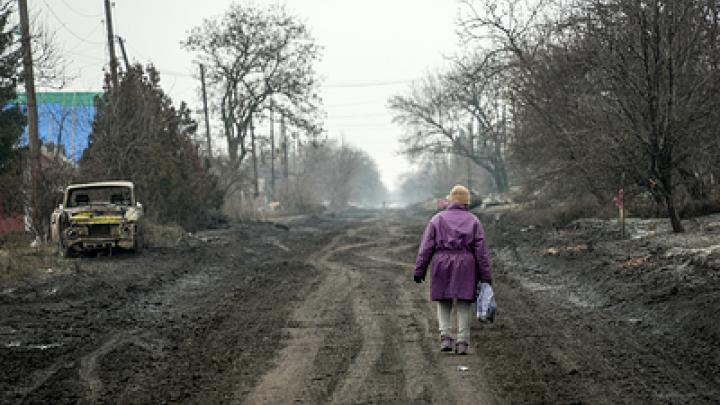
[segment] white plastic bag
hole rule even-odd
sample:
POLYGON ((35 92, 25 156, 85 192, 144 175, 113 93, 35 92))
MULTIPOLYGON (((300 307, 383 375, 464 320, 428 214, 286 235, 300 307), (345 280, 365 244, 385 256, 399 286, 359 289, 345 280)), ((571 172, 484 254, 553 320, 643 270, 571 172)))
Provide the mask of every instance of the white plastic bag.
POLYGON ((491 284, 482 282, 480 286, 475 305, 476 318, 482 322, 494 322, 496 313, 497 307, 491 284))

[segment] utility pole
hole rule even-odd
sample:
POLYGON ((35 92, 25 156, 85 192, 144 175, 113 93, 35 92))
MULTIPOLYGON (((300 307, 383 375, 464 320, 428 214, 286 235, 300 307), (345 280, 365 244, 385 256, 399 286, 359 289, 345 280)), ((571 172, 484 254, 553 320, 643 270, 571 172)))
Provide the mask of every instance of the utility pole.
MULTIPOLYGON (((296 168, 296 158, 297 160, 296 153, 297 153, 295 140, 297 135, 294 131, 293 133, 289 134, 291 138, 289 147, 288 149, 292 148, 292 151, 289 152, 289 154, 292 159, 290 173, 294 174, 297 173, 296 168)), ((290 166, 290 161, 288 161, 288 165, 290 166)), ((289 179, 288 182, 290 181, 289 179)))
POLYGON ((205 68, 203 64, 200 64, 201 82, 204 112, 205 122, 206 136, 208 152, 208 157, 212 160, 212 148, 210 131, 209 116, 207 105, 207 99, 205 77, 205 68))
POLYGON ((287 180, 289 177, 289 170, 288 165, 289 161, 288 156, 288 150, 287 133, 285 123, 285 119, 284 115, 281 115, 281 132, 283 155, 283 174, 287 184, 287 180))
POLYGON ((254 127, 253 116, 251 113, 250 120, 251 141, 252 155, 253 164, 254 186, 254 196, 255 198, 259 197, 259 192, 258 171, 257 162, 256 143, 254 127))
POLYGON ((118 65, 116 56, 115 51, 114 42, 114 38, 112 20, 112 12, 110 2, 110 0, 104 0, 105 7, 106 21, 108 41, 108 45, 110 58, 110 65, 111 77, 113 86, 113 90, 118 88, 118 65))
MULTIPOLYGON (((470 156, 474 156, 474 149, 473 128, 473 124, 471 120, 468 125, 467 132, 467 136, 469 145, 468 145, 470 156)), ((467 185, 468 189, 472 192, 472 161, 470 157, 466 158, 467 172, 467 185)))
POLYGON ((282 158, 284 185, 284 196, 285 200, 284 204, 289 204, 290 199, 289 186, 289 170, 288 147, 287 130, 285 122, 285 116, 281 112, 281 120, 280 125, 282 149, 282 158))
POLYGON ((295 134, 297 135, 296 140, 295 157, 294 162, 295 162, 294 166, 294 170, 296 179, 296 185, 299 189, 299 180, 300 164, 298 161, 299 158, 301 158, 301 150, 302 144, 300 134, 299 132, 295 134))
POLYGON ((271 103, 269 121, 270 119, 270 132, 271 154, 271 195, 273 202, 275 199, 275 149, 274 126, 274 106, 272 102, 271 103))
POLYGON ((30 31, 27 4, 27 0, 18 0, 19 6, 21 33, 21 38, 23 53, 23 61, 24 77, 26 93, 27 119, 31 169, 31 222, 33 226, 36 237, 40 236, 41 230, 39 227, 40 220, 39 216, 40 161, 40 145, 38 129, 38 117, 34 78, 30 31))
POLYGON ((121 49, 121 51, 126 68, 126 72, 129 72, 130 68, 130 66, 125 47, 123 38, 119 36, 116 36, 117 39, 121 49))

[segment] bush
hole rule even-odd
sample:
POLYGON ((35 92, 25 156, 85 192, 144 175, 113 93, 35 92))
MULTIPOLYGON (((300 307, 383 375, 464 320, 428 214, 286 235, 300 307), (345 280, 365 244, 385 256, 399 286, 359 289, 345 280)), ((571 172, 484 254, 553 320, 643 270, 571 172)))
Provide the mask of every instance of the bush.
POLYGON ((612 215, 610 207, 603 207, 589 200, 577 200, 579 201, 563 202, 558 201, 537 203, 532 207, 525 209, 508 213, 503 217, 505 222, 521 226, 527 226, 532 225, 543 228, 564 227, 577 219, 598 217, 607 218, 612 215))
POLYGON ((176 247, 186 237, 186 233, 183 228, 176 224, 158 224, 152 221, 147 220, 142 223, 142 238, 144 246, 148 247, 163 248, 169 248, 176 247))
POLYGON ((680 218, 686 219, 701 216, 712 214, 720 212, 720 200, 705 199, 703 200, 691 200, 686 202, 682 207, 680 211, 680 218))
POLYGON ((212 175, 200 157, 192 139, 198 124, 191 119, 189 110, 183 102, 177 109, 159 85, 159 73, 151 66, 145 68, 136 64, 125 73, 117 90, 104 93, 96 102, 97 110, 89 145, 81 160, 81 174, 85 181, 126 180, 135 182, 138 198, 143 203, 148 218, 159 223, 176 223, 190 231, 210 225, 222 201, 222 196, 217 187, 217 178, 212 175))

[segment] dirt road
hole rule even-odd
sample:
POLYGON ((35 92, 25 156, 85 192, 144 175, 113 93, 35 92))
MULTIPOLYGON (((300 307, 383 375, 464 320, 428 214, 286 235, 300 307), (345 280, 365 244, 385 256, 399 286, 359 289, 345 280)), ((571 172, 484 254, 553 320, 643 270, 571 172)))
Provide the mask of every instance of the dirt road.
POLYGON ((496 325, 474 325, 469 357, 438 352, 435 309, 428 299, 427 284, 415 285, 409 274, 427 213, 354 211, 335 216, 296 217, 284 225, 248 224, 199 233, 177 248, 148 250, 139 255, 65 259, 30 276, 5 281, 0 287, 0 403, 212 403, 283 404, 287 403, 380 404, 629 403, 717 403, 720 398, 720 359, 716 329, 706 328, 706 334, 685 334, 658 310, 627 299, 622 306, 607 302, 588 273, 560 271, 575 259, 538 255, 530 242, 504 240, 498 235, 495 252, 496 286, 501 311, 496 325))

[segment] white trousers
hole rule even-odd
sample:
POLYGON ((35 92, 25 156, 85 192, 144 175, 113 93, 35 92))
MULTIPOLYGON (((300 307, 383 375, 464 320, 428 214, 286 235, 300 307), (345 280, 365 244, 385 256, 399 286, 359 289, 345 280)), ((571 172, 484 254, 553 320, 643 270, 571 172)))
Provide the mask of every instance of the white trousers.
POLYGON ((462 341, 469 344, 470 334, 470 320, 472 316, 472 302, 468 301, 456 300, 453 305, 453 300, 443 300, 437 302, 439 327, 440 335, 445 336, 453 337, 452 330, 452 310, 455 305, 457 316, 458 326, 457 341, 462 341))

